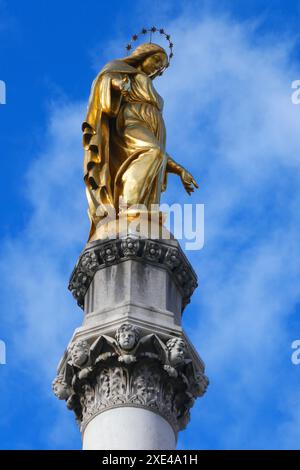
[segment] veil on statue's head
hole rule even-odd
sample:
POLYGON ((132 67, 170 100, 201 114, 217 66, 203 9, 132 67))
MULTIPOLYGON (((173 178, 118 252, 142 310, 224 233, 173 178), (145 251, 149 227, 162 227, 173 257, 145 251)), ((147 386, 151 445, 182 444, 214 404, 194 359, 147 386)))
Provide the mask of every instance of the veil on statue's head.
POLYGON ((163 53, 165 56, 168 64, 168 57, 167 53, 164 48, 154 43, 145 43, 136 47, 130 55, 124 58, 120 59, 121 60, 134 67, 136 67, 143 62, 146 58, 158 53, 163 53))
POLYGON ((156 44, 152 43, 145 43, 140 45, 129 55, 125 57, 116 59, 111 61, 106 64, 98 74, 97 78, 100 78, 104 73, 109 72, 116 72, 127 73, 132 74, 137 73, 137 68, 145 59, 158 53, 163 53, 166 58, 166 65, 161 69, 163 70, 169 66, 169 62, 167 53, 164 48, 156 44))

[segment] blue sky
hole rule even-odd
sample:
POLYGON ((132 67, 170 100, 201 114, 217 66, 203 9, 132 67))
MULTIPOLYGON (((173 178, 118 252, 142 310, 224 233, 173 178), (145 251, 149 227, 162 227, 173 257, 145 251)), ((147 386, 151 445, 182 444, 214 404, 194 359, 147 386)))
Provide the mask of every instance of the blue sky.
MULTIPOLYGON (((67 290, 68 277, 85 242, 88 230, 82 174, 82 156, 80 128, 92 80, 101 66, 110 58, 123 56, 124 43, 143 26, 163 26, 174 37, 175 55, 172 66, 155 85, 164 98, 169 153, 191 170, 201 187, 193 196, 193 203, 205 203, 205 245, 203 251, 187 253, 199 277, 199 287, 184 315, 184 326, 204 360, 211 383, 206 396, 193 407, 191 424, 179 437, 179 449, 279 449, 300 447, 300 368, 291 363, 291 342, 300 338, 299 306, 300 292, 299 206, 300 202, 300 107, 291 103, 291 82, 300 78, 299 31, 300 1, 211 0, 207 1, 118 1, 106 3, 92 0, 87 4, 77 1, 0 1, 0 78, 7 84, 7 105, 0 105, 1 179, 2 221, 0 228, 1 316, 0 337, 7 345, 7 364, 0 366, 2 410, 0 418, 0 449, 78 449, 82 444, 72 413, 52 395, 51 384, 57 363, 76 326, 82 322, 82 313, 67 290)), ((190 202, 174 176, 164 202, 190 202)))

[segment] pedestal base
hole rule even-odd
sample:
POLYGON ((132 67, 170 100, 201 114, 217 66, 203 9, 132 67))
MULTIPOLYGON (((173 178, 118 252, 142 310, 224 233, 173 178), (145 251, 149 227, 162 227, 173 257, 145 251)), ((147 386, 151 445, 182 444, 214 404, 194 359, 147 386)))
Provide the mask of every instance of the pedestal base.
POLYGON ((150 411, 140 408, 128 406, 111 409, 99 414, 92 419, 87 425, 83 434, 83 450, 174 450, 176 447, 176 437, 172 428, 168 422, 159 415, 150 411))

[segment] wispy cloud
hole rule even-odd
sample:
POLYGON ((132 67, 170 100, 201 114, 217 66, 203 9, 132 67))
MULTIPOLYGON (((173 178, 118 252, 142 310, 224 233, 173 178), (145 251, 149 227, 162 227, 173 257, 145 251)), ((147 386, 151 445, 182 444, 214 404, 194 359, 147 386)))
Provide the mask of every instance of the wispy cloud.
MULTIPOLYGON (((290 374, 297 374, 297 369, 290 370, 289 355, 290 338, 298 333, 289 329, 289 318, 294 312, 299 300, 300 251, 297 242, 300 226, 297 210, 300 201, 299 180, 299 108, 291 104, 291 82, 298 74, 290 59, 295 41, 286 37, 284 41, 264 38, 259 42, 252 24, 238 24, 227 18, 208 17, 200 21, 182 18, 171 27, 177 31, 176 61, 160 87, 165 98, 169 140, 175 158, 187 164, 194 172, 200 182, 200 191, 194 199, 206 204, 205 236, 207 244, 201 254, 189 254, 197 268, 201 284, 185 323, 206 361, 212 384, 205 403, 196 417, 200 420, 205 405, 207 413, 205 423, 209 428, 216 425, 216 403, 219 422, 223 420, 227 430, 220 426, 215 427, 215 445, 220 448, 287 446, 286 440, 280 437, 280 423, 284 416, 278 417, 280 401, 279 389, 288 390, 290 374), (273 409, 273 439, 270 440, 270 422, 262 423, 264 407, 269 408, 271 402, 273 409), (253 425, 262 427, 256 435, 250 433, 253 425)), ((286 414, 296 419, 287 402, 286 414)), ((205 448, 206 442, 202 435, 197 443, 205 448)), ((177 197, 174 184, 169 200, 177 197)))
POLYGON ((35 158, 28 171, 24 185, 24 196, 31 207, 30 215, 23 231, 4 241, 2 248, 1 274, 5 280, 6 310, 8 310, 5 322, 9 323, 15 336, 14 353, 24 360, 31 359, 46 371, 48 378, 52 374, 63 344, 70 336, 73 328, 78 322, 80 318, 69 295, 65 295, 69 275, 85 240, 87 230, 86 209, 83 186, 81 182, 81 169, 82 161, 80 135, 80 123, 84 107, 77 105, 70 105, 65 103, 52 110, 46 135, 44 139, 45 144, 44 151, 35 158))

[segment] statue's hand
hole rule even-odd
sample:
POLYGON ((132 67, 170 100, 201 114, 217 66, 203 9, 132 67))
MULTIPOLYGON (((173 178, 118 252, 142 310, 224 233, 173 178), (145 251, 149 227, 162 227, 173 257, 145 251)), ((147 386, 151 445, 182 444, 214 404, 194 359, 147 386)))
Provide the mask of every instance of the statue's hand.
POLYGON ((186 170, 183 167, 180 172, 180 176, 185 189, 190 196, 193 191, 194 191, 194 187, 197 188, 198 188, 198 186, 192 175, 186 170))
POLYGON ((121 92, 126 93, 128 93, 129 92, 131 88, 131 84, 130 80, 128 76, 125 76, 122 81, 122 88, 121 92))
POLYGON ((112 86, 116 89, 117 89, 123 94, 127 94, 130 89, 131 85, 129 77, 126 74, 125 76, 121 78, 119 77, 113 79, 112 82, 112 86))

